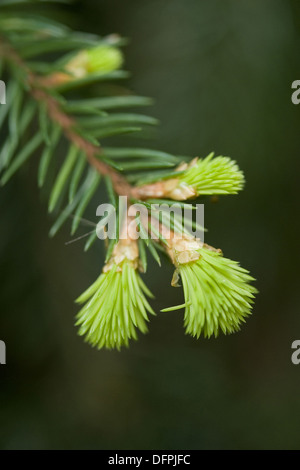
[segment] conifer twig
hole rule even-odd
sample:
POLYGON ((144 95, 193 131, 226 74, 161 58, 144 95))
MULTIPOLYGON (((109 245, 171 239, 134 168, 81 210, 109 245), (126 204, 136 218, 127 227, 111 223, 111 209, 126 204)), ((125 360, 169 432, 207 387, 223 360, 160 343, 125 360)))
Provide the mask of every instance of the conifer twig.
POLYGON ((24 84, 29 87, 31 94, 36 101, 44 103, 48 112, 49 117, 56 123, 60 125, 67 139, 83 151, 90 164, 103 176, 107 175, 111 178, 114 189, 117 194, 130 197, 136 195, 136 191, 134 189, 120 173, 105 162, 97 159, 96 155, 101 154, 101 149, 75 132, 76 121, 65 113, 62 109, 60 103, 51 94, 47 93, 47 86, 52 85, 47 80, 35 74, 28 68, 26 64, 12 47, 4 40, 0 36, 0 57, 4 58, 18 67, 23 71, 24 80, 24 84))

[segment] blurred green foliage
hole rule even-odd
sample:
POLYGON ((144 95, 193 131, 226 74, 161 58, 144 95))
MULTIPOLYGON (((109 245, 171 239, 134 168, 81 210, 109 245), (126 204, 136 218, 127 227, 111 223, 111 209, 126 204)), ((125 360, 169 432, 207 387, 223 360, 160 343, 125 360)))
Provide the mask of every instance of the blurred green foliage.
MULTIPOLYGON (((37 189, 35 163, 24 168, 7 187, 1 190, 0 281, 1 293, 0 337, 7 344, 7 366, 0 366, 0 445, 1 449, 30 448, 190 449, 195 448, 299 448, 299 368, 291 363, 291 342, 300 338, 298 219, 299 132, 300 108, 291 103, 291 82, 299 78, 300 6, 298 0, 214 0, 210 1, 184 0, 88 0, 62 9, 61 19, 77 30, 107 34, 116 32, 131 39, 126 51, 126 68, 134 73, 128 84, 136 93, 156 98, 153 114, 163 122, 154 146, 175 154, 205 156, 211 151, 233 157, 246 174, 246 187, 240 195, 221 198, 217 204, 205 199, 206 242, 223 249, 225 256, 239 260, 258 280, 256 284, 260 292, 253 315, 238 334, 213 340, 196 340, 182 334, 182 312, 163 313, 152 319, 149 334, 120 353, 95 351, 78 337, 72 322, 77 309, 71 302, 98 276, 103 260, 103 248, 100 241, 85 256, 82 251, 84 241, 65 246, 70 237, 68 226, 52 241, 47 237, 52 218, 46 215, 46 199, 37 189)), ((172 267, 164 266, 159 272, 153 261, 146 283, 159 300, 152 302, 156 313, 167 304, 182 303, 182 289, 165 288, 167 277, 171 281, 172 267)), ((82 226, 82 234, 91 229, 82 226)))

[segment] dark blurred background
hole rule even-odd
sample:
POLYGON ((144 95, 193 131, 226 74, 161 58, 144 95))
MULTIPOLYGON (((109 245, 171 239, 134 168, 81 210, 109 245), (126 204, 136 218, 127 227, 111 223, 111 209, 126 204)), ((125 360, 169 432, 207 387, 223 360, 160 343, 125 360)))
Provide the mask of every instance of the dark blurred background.
MULTIPOLYGON (((187 0, 88 0, 63 9, 62 18, 74 28, 103 35, 116 32, 131 39, 126 49, 126 68, 133 73, 127 85, 137 93, 155 98, 155 106, 148 111, 161 120, 161 126, 152 147, 182 155, 205 156, 211 151, 235 158, 246 174, 247 185, 240 195, 221 198, 217 204, 205 199, 206 242, 222 249, 226 256, 240 261, 257 279, 258 295, 253 314, 239 333, 214 340, 194 339, 183 334, 183 311, 160 314, 151 319, 150 332, 122 352, 96 351, 84 343, 74 329, 75 299, 99 274, 103 261, 103 248, 100 241, 85 255, 82 242, 64 245, 70 238, 68 225, 53 239, 47 238, 52 218, 47 216, 46 198, 37 189, 35 164, 28 165, 0 193, 1 224, 0 241, 1 268, 0 279, 1 298, 0 337, 7 344, 7 365, 0 368, 0 449, 100 448, 105 449, 199 449, 299 448, 300 422, 300 367, 291 363, 291 343, 300 336, 299 275, 299 140, 300 108, 291 103, 291 83, 300 77, 300 5, 298 0, 187 0)), ((146 281, 157 297, 153 304, 156 311, 182 301, 182 290, 171 288, 172 267, 164 264, 161 270, 151 261, 146 281)))

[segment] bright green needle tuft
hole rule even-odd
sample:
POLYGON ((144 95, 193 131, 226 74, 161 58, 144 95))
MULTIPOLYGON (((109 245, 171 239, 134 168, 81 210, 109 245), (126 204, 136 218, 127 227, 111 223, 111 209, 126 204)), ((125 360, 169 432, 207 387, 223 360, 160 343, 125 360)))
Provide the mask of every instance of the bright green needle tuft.
POLYGON ((177 268, 182 281, 185 299, 185 307, 184 324, 187 333, 198 338, 202 334, 206 337, 217 336, 221 330, 224 334, 232 333, 239 330, 241 324, 251 312, 254 295, 257 291, 250 283, 254 280, 244 268, 240 267, 238 263, 222 256, 220 252, 211 250, 205 246, 198 250, 199 259, 182 264, 178 263, 177 268))
POLYGON ((143 333, 147 332, 148 313, 155 314, 145 296, 153 297, 151 293, 145 285, 138 273, 135 265, 132 260, 125 258, 118 264, 113 259, 108 264, 109 270, 102 273, 92 286, 77 299, 77 302, 86 304, 78 314, 76 323, 79 327, 79 335, 85 336, 87 342, 99 349, 104 348, 111 349, 115 348, 119 350, 123 346, 128 346, 130 339, 137 339, 137 328, 143 333))
POLYGON ((197 160, 184 172, 178 177, 180 181, 189 186, 193 187, 198 195, 236 194, 236 193, 244 188, 244 177, 243 173, 235 162, 228 157, 220 156, 214 157, 214 153, 212 153, 205 158, 197 160))

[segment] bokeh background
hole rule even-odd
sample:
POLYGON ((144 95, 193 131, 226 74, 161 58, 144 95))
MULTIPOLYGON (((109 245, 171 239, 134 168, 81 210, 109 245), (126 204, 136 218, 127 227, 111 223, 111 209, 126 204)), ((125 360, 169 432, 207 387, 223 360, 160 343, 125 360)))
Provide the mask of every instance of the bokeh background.
MULTIPOLYGON (((82 242, 65 246, 70 237, 67 225, 53 240, 47 238, 52 219, 47 216, 46 197, 37 190, 35 162, 28 165, 1 191, 0 270, 0 336, 7 344, 7 365, 0 368, 0 449, 229 449, 295 449, 300 447, 300 367, 291 363, 291 343, 300 336, 299 275, 299 151, 300 108, 291 103, 291 83, 300 77, 300 3, 296 0, 125 0, 86 0, 62 9, 61 18, 76 29, 103 34, 118 33, 131 39, 126 50, 126 68, 132 72, 128 87, 141 95, 154 97, 156 103, 149 112, 161 120, 161 126, 152 143, 153 147, 178 154, 204 157, 211 151, 235 158, 246 174, 247 184, 241 195, 221 198, 217 203, 205 199, 206 242, 222 249, 226 256, 240 261, 257 278, 258 296, 253 314, 239 333, 214 340, 194 339, 184 335, 182 311, 159 314, 151 320, 150 332, 121 353, 93 350, 76 335, 73 316, 78 312, 73 300, 97 277, 103 262, 103 248, 100 242, 84 255, 82 242)), ((153 304, 156 311, 182 301, 182 291, 171 287, 172 267, 166 264, 160 269, 151 261, 146 282, 157 297, 153 304)))

